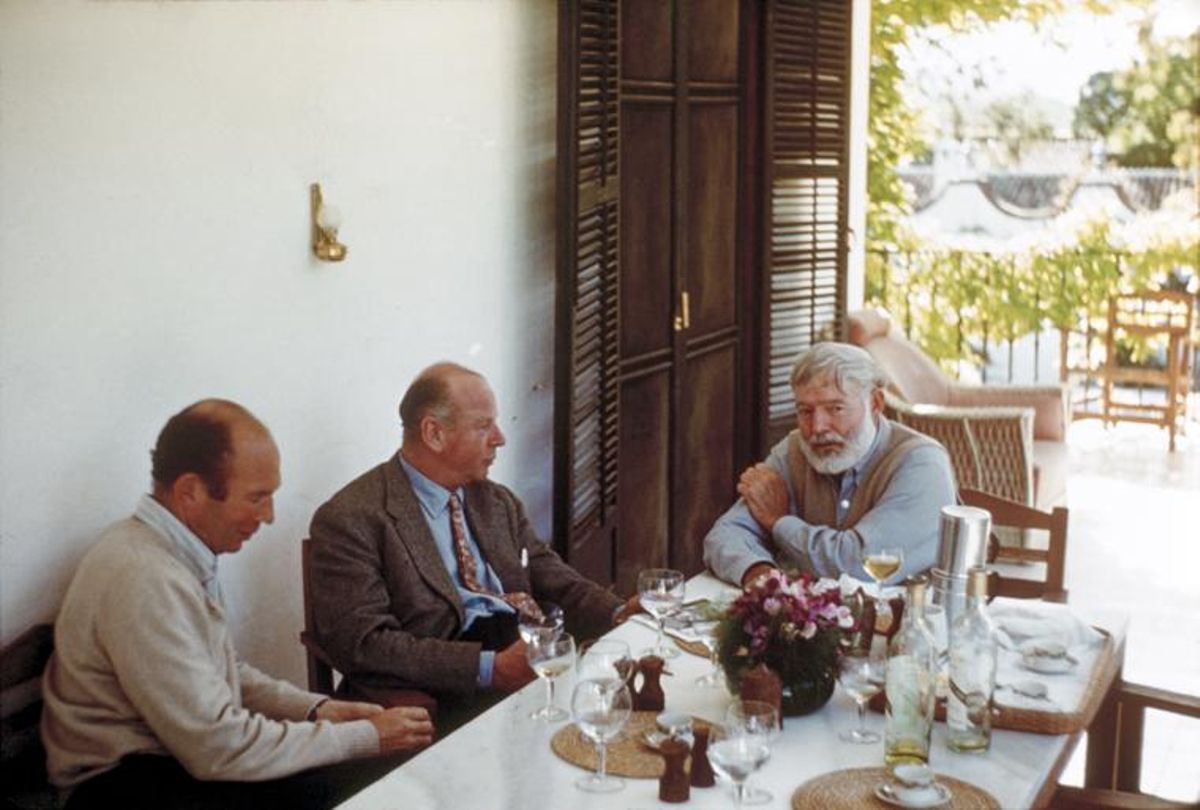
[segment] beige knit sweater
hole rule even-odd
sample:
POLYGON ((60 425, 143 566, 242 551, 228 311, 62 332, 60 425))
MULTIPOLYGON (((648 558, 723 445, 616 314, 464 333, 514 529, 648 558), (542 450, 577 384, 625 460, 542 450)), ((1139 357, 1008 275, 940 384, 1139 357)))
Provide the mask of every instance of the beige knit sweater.
POLYGON ((378 735, 370 722, 305 722, 307 714, 323 696, 306 692, 237 661, 223 608, 207 596, 198 578, 175 557, 170 542, 135 517, 112 525, 83 559, 68 590, 55 625, 55 650, 43 679, 45 705, 41 728, 52 783, 67 788, 114 766, 129 753, 170 753, 198 779, 255 781, 282 777, 305 769, 378 752, 378 735))

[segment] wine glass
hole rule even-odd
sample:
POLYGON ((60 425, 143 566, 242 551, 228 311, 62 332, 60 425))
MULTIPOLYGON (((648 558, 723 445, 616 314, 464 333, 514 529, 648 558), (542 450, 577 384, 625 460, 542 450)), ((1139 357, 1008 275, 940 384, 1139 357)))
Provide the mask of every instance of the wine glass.
POLYGON ((576 786, 584 791, 602 793, 617 791, 624 787, 624 781, 607 775, 607 744, 618 735, 628 720, 632 710, 632 699, 629 689, 622 681, 610 679, 600 680, 584 680, 577 683, 571 698, 572 716, 581 733, 595 744, 598 750, 599 760, 597 771, 576 781, 576 786))
POLYGON ((564 710, 554 705, 554 690, 555 680, 570 669, 574 663, 575 653, 575 640, 570 634, 561 633, 557 637, 539 634, 533 636, 527 644, 526 651, 527 660, 537 676, 545 681, 547 685, 546 705, 530 713, 530 718, 549 722, 565 719, 568 715, 564 710))
POLYGON ((701 643, 707 651, 710 663, 709 671, 695 678, 695 684, 704 687, 722 687, 725 683, 724 675, 718 665, 716 632, 719 622, 715 620, 704 620, 693 624, 701 643))
POLYGON ((543 616, 540 620, 525 613, 519 614, 518 630, 521 638, 528 645, 535 635, 543 635, 556 636, 560 634, 564 625, 564 615, 562 609, 556 604, 546 601, 539 601, 537 604, 543 616))
POLYGON ((592 642, 581 649, 577 662, 577 680, 597 680, 627 683, 633 673, 634 664, 628 644, 624 640, 604 638, 592 642))
POLYGON ((685 579, 683 573, 679 570, 654 568, 640 572, 638 578, 638 592, 640 605, 656 619, 658 628, 657 638, 654 647, 644 650, 642 655, 651 654, 664 659, 674 658, 680 654, 678 650, 665 644, 664 637, 664 618, 678 609, 683 603, 685 592, 685 579))
MULTIPOLYGON (((725 722, 727 728, 731 726, 744 729, 746 733, 760 737, 766 748, 762 762, 764 763, 770 758, 770 745, 778 736, 780 732, 779 715, 777 709, 771 704, 760 700, 734 700, 726 711, 725 722)), ((770 791, 752 786, 747 783, 744 787, 741 802, 746 805, 769 804, 774 798, 770 791)))
POLYGON ((710 763, 719 774, 733 783, 735 806, 742 807, 747 797, 745 781, 769 759, 771 736, 778 727, 778 717, 773 706, 757 701, 745 701, 735 700, 727 712, 724 726, 714 726, 710 733, 708 756, 710 763))
POLYGON ((856 703, 858 712, 858 727, 841 733, 838 737, 846 742, 861 744, 877 743, 881 738, 879 734, 865 727, 865 711, 869 699, 883 689, 885 674, 885 661, 878 655, 848 653, 842 656, 839 662, 838 681, 856 703))
POLYGON ((883 595, 883 585, 885 581, 899 571, 904 561, 903 548, 893 546, 878 549, 865 555, 863 565, 865 570, 877 584, 878 590, 876 617, 877 621, 886 616, 890 624, 892 613, 890 605, 883 595))

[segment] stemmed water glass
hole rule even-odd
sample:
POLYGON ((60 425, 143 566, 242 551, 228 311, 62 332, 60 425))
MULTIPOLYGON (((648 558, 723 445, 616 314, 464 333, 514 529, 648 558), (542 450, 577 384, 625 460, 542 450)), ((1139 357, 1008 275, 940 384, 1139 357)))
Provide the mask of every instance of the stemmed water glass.
POLYGON ((576 781, 576 786, 584 791, 601 793, 617 791, 624 787, 623 780, 607 775, 607 744, 618 735, 628 720, 632 710, 632 698, 628 688, 622 681, 611 679, 583 680, 577 683, 571 698, 572 716, 581 733, 597 746, 599 760, 596 773, 585 776, 576 781))
POLYGON ((883 593, 883 585, 886 580, 899 571, 903 564, 904 558, 903 549, 899 547, 884 547, 865 555, 863 564, 866 571, 878 585, 877 607, 876 614, 877 619, 891 616, 891 608, 883 593))
POLYGON ((634 664, 628 643, 618 639, 603 638, 586 645, 580 650, 577 662, 577 677, 579 681, 588 680, 614 681, 626 684, 633 672, 634 664))
POLYGON ((707 650, 710 663, 709 671, 695 678, 695 684, 704 687, 722 687, 725 683, 724 676, 718 665, 716 630, 720 623, 716 620, 706 620, 693 623, 693 629, 697 632, 700 642, 707 650))
POLYGON ((638 578, 638 592, 640 605, 657 620, 658 633, 654 647, 644 650, 642 654, 652 654, 664 659, 676 657, 680 653, 675 648, 667 646, 664 640, 664 621, 665 617, 678 610, 684 601, 685 591, 685 579, 683 573, 677 570, 654 568, 640 572, 638 578))
POLYGON ((575 655, 575 640, 570 634, 562 633, 557 636, 542 634, 536 634, 527 642, 526 653, 527 660, 537 676, 547 683, 546 705, 530 713, 530 718, 550 722, 564 719, 568 716, 564 710, 554 705, 554 687, 556 678, 569 671, 574 663, 575 655))
POLYGON ((883 689, 886 663, 880 655, 872 655, 868 652, 860 654, 852 652, 843 655, 839 662, 838 681, 856 702, 858 713, 858 724, 857 728, 841 732, 838 737, 846 742, 861 744, 877 743, 881 738, 879 734, 866 728, 865 723, 865 711, 869 699, 883 689))
MULTIPOLYGON (((733 783, 735 806, 742 807, 748 798, 745 784, 750 775, 760 768, 769 758, 771 741, 778 731, 778 714, 772 705, 763 702, 735 700, 726 713, 724 726, 714 726, 710 734, 708 756, 711 764, 718 773, 733 783)), ((768 802, 771 798, 769 793, 762 791, 758 794, 768 802)))
POLYGON ((534 636, 556 636, 560 634, 564 625, 564 615, 562 609, 556 604, 546 601, 541 601, 537 603, 542 615, 540 619, 525 613, 520 614, 518 626, 520 636, 527 645, 531 642, 534 636))

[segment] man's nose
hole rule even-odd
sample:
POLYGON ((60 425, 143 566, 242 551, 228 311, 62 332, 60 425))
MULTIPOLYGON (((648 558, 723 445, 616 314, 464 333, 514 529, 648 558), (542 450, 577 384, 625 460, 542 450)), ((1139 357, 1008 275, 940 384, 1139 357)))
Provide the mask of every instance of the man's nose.
POLYGON ((259 518, 261 522, 268 524, 272 524, 274 520, 273 498, 266 498, 262 507, 259 518))
POLYGON ((813 433, 818 434, 826 432, 829 428, 830 424, 830 420, 828 416, 823 410, 818 409, 813 411, 810 422, 813 433))
POLYGON ((499 447, 506 444, 506 439, 502 431, 497 424, 493 429, 492 446, 499 447))

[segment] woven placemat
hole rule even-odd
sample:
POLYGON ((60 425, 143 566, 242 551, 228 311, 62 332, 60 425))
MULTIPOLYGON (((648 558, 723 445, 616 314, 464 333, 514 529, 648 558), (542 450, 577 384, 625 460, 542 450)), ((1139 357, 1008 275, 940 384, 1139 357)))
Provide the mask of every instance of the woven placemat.
MULTIPOLYGON (((864 808, 887 808, 888 804, 877 797, 874 791, 879 784, 893 780, 885 767, 872 767, 842 770, 822 775, 802 784, 792 795, 791 806, 794 810, 860 810, 864 808)), ((939 773, 935 780, 951 790, 951 799, 947 804, 939 806, 940 810, 999 810, 999 805, 989 793, 973 785, 939 773)))
MULTIPOLYGON (((643 733, 655 729, 657 712, 641 711, 632 713, 620 737, 608 745, 607 773, 628 778, 656 779, 661 776, 663 769, 663 760, 661 756, 643 743, 643 733)), ((569 763, 594 772, 600 762, 595 744, 585 737, 574 724, 568 724, 555 733, 551 741, 551 747, 555 754, 569 763)), ((705 721, 693 718, 693 726, 708 725, 705 721)))

